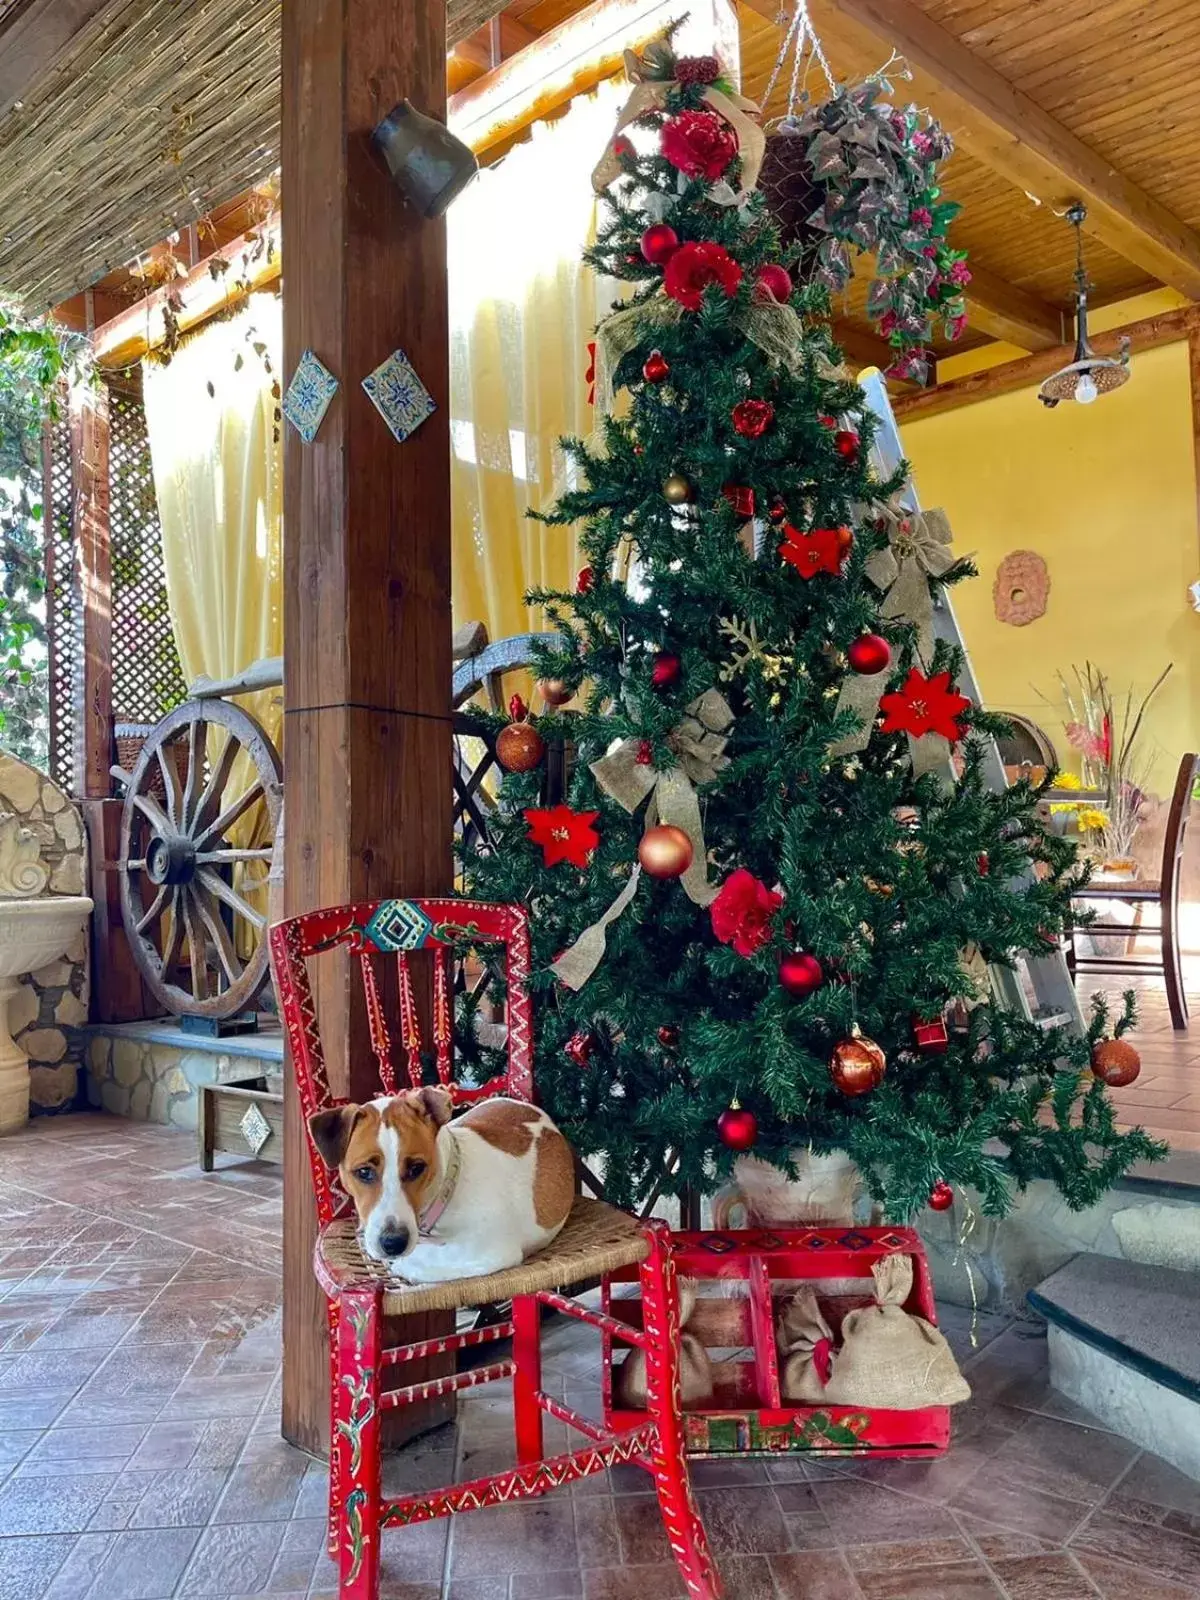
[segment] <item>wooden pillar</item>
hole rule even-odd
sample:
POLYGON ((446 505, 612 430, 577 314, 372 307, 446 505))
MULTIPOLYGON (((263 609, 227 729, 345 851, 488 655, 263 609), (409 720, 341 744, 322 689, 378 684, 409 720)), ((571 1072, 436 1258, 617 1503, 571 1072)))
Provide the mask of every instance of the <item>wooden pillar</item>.
MULTIPOLYGON (((452 885, 451 819, 449 405, 445 227, 408 209, 368 147, 371 129, 403 97, 436 118, 445 115, 446 0, 291 0, 283 9, 282 147, 285 385, 305 348, 312 348, 341 385, 311 446, 285 424, 285 907, 288 913, 365 897, 446 892, 452 885), (360 385, 397 347, 404 349, 438 408, 405 443, 396 443, 360 385)), ((313 1211, 306 1151, 289 1073, 284 1158, 284 1435, 305 1449, 324 1452, 328 1427, 328 1367, 323 1298, 312 1277, 313 1211)), ((351 1095, 368 1093, 371 1061, 361 1003, 348 965, 314 963, 317 1008, 335 1089, 351 1095)), ((447 1414, 414 1407, 391 1414, 412 1433, 447 1414)))
POLYGON ((76 779, 80 795, 90 799, 106 798, 111 794, 113 749, 111 642, 111 561, 109 507, 109 417, 107 388, 102 382, 93 388, 79 385, 70 392, 69 411, 75 534, 79 558, 82 632, 82 673, 76 709, 76 779))
POLYGON ((1197 531, 1200 539, 1200 327, 1190 325, 1187 334, 1194 460, 1195 468, 1195 486, 1197 505, 1197 531))

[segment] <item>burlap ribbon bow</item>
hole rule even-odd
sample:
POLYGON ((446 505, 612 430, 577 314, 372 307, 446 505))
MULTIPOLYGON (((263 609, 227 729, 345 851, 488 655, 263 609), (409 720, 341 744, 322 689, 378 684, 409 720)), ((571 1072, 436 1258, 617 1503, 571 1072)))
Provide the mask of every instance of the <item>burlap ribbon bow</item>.
MULTIPOLYGON (((887 526, 888 546, 871 554, 864 565, 865 574, 877 588, 887 593, 880 609, 880 619, 905 621, 916 627, 918 663, 928 671, 934 648, 933 618, 934 606, 929 580, 942 578, 956 560, 950 549, 952 534, 945 512, 938 508, 919 513, 893 504, 876 506, 876 515, 887 526)), ((860 752, 869 744, 876 709, 892 670, 891 666, 874 675, 846 674, 835 712, 853 711, 861 718, 859 730, 830 746, 830 755, 839 756, 860 752)), ((945 740, 936 735, 912 741, 915 771, 939 770, 950 754, 945 740)))
MULTIPOLYGON (((683 830, 693 845, 692 861, 678 881, 694 904, 707 908, 719 890, 708 881, 706 849, 696 787, 713 781, 730 762, 725 752, 734 715, 728 703, 717 689, 710 689, 686 707, 685 716, 666 739, 677 764, 663 771, 637 761, 641 739, 626 739, 614 751, 589 765, 600 787, 632 815, 648 797, 644 828, 670 824, 683 830)), ((556 975, 568 987, 577 991, 589 980, 605 953, 607 929, 631 903, 640 877, 640 865, 636 865, 628 881, 603 916, 587 928, 551 966, 556 975)))
MULTIPOLYGON (((642 55, 627 49, 624 54, 626 73, 634 88, 620 115, 604 155, 593 171, 592 179, 594 191, 602 194, 621 172, 621 163, 613 145, 623 130, 651 111, 665 108, 668 92, 678 87, 676 79, 656 75, 663 70, 652 46, 642 55)), ((727 92, 713 85, 704 87, 702 98, 708 107, 730 124, 737 136, 742 165, 741 182, 743 190, 752 190, 756 185, 765 150, 765 135, 747 113, 758 113, 758 105, 735 91, 727 92)))

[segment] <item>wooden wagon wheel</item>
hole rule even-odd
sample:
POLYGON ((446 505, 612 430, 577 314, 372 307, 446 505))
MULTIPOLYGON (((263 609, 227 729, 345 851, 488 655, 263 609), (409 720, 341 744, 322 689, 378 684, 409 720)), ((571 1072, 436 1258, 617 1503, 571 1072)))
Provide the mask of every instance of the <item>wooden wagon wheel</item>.
POLYGON ((159 722, 147 739, 131 775, 116 771, 126 784, 121 830, 119 870, 122 917, 135 961, 151 992, 173 1013, 219 1019, 237 1014, 253 1003, 267 970, 266 915, 247 900, 233 880, 238 864, 261 862, 265 881, 277 846, 282 802, 282 770, 279 755, 259 722, 235 705, 218 697, 188 701, 159 722), (267 839, 251 847, 238 847, 228 835, 255 804, 265 807, 267 839), (254 769, 248 789, 225 805, 222 800, 240 756, 254 769), (252 955, 240 956, 233 928, 234 914, 249 923, 260 935, 252 955), (208 750, 208 729, 223 729, 228 736, 214 760, 208 750))

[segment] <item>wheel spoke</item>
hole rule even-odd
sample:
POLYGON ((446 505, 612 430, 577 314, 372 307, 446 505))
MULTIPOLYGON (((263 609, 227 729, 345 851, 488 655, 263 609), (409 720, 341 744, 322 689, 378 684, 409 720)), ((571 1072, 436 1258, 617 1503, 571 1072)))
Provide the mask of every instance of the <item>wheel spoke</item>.
POLYGON ((212 939, 229 983, 234 984, 242 974, 242 966, 238 959, 233 941, 215 903, 198 881, 194 881, 191 887, 193 899, 202 921, 212 939))
POLYGON ((117 862, 119 870, 127 872, 136 870, 140 871, 145 869, 146 863, 144 858, 132 858, 124 862, 117 862))
POLYGON ((209 987, 205 941, 202 924, 197 912, 194 890, 185 889, 181 895, 183 921, 186 925, 189 952, 192 994, 195 999, 201 1000, 209 998, 209 987))
POLYGON ((198 837, 210 824, 219 807, 235 761, 241 747, 233 733, 228 733, 223 747, 197 804, 191 832, 198 837))
POLYGON ((166 800, 166 809, 172 821, 181 824, 181 798, 178 771, 174 761, 171 757, 169 747, 160 743, 156 750, 157 761, 162 775, 166 800))
POLYGON ((239 862, 260 861, 271 861, 274 854, 273 847, 250 849, 219 849, 198 852, 195 859, 198 864, 231 864, 239 862))
POLYGON ((163 884, 159 888, 150 906, 136 923, 136 930, 138 934, 144 933, 148 927, 162 915, 171 892, 169 885, 163 884))
POLYGON ((171 909, 172 913, 170 931, 161 958, 161 967, 164 980, 169 982, 171 971, 178 961, 181 949, 184 929, 181 913, 181 894, 177 889, 173 895, 171 909))
POLYGON ((264 791, 261 779, 255 778, 247 790, 227 807, 203 832, 196 835, 195 842, 198 850, 204 849, 211 841, 223 838, 229 830, 253 804, 263 797, 264 791))
POLYGON ((209 867, 200 867, 195 878, 212 894, 260 930, 265 927, 266 921, 265 915, 256 910, 215 872, 209 867))
POLYGON ((154 830, 160 834, 169 835, 176 831, 167 815, 150 795, 138 793, 132 796, 133 805, 147 818, 154 830))
POLYGON ((190 832, 189 821, 193 815, 196 799, 200 788, 202 769, 202 748, 199 731, 207 725, 198 718, 189 723, 188 744, 188 768, 180 818, 181 831, 190 832))

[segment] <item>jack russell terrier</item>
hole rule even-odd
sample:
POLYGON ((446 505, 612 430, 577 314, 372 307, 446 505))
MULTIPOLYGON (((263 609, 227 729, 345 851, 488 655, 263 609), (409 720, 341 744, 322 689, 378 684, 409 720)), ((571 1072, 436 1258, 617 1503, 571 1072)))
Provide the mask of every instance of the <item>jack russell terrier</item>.
POLYGON ((451 1123, 451 1097, 444 1088, 424 1088, 314 1113, 308 1123, 313 1142, 328 1167, 339 1171, 342 1186, 356 1205, 364 1253, 387 1266, 393 1276, 414 1283, 434 1283, 510 1269, 552 1241, 565 1224, 575 1198, 574 1158, 566 1141, 546 1113, 528 1103, 499 1097, 481 1101, 451 1123))

